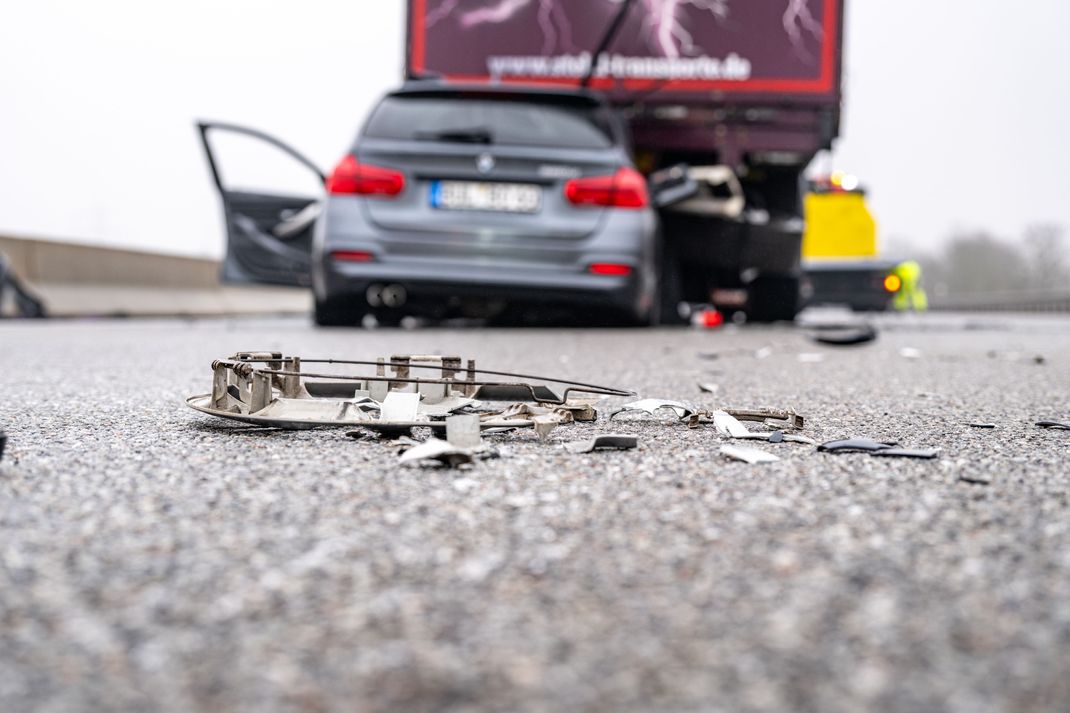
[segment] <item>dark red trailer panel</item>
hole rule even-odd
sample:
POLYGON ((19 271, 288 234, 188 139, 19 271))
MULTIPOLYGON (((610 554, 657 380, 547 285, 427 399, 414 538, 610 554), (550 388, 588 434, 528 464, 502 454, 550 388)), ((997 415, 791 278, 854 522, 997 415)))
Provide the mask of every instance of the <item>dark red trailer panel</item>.
POLYGON ((621 0, 409 0, 409 35, 407 67, 409 77, 434 76, 458 82, 491 81, 530 83, 576 84, 595 65, 591 86, 603 90, 617 102, 631 102, 636 96, 649 93, 646 103, 713 102, 721 103, 839 105, 841 41, 843 0, 635 0, 616 38, 598 59, 591 56, 620 6, 621 0))

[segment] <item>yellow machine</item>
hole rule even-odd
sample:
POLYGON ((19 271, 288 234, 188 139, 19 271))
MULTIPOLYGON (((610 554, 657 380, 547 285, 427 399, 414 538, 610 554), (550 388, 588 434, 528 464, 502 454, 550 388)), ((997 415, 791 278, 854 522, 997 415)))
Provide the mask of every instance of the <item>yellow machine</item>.
POLYGON ((867 206, 864 191, 855 177, 835 171, 829 178, 813 180, 804 199, 805 227, 802 244, 803 269, 806 275, 804 291, 808 304, 844 304, 856 310, 884 310, 890 307, 900 310, 923 310, 928 306, 925 294, 920 285, 921 267, 914 261, 898 263, 880 258, 877 237, 877 223, 867 206))

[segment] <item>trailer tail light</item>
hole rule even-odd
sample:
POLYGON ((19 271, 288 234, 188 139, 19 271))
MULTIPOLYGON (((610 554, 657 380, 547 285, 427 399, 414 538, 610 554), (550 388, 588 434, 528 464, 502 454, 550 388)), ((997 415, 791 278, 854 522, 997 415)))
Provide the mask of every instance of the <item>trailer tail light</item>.
POLYGON ((376 196, 389 198, 397 195, 404 189, 405 181, 403 173, 395 170, 359 163, 353 155, 347 154, 335 167, 325 184, 327 192, 332 195, 355 195, 376 196))
POLYGON ((883 286, 886 291, 890 293, 896 293, 902 286, 902 280, 897 274, 890 274, 885 276, 883 282, 883 286))
POLYGON ((588 266, 588 272, 595 275, 614 276, 626 276, 631 274, 633 268, 629 265, 614 263, 594 263, 588 266))
POLYGON ((649 205, 649 200, 645 178, 633 168, 624 167, 612 175, 576 178, 567 181, 564 187, 564 193, 567 200, 574 205, 586 205, 622 208, 643 208, 649 205))

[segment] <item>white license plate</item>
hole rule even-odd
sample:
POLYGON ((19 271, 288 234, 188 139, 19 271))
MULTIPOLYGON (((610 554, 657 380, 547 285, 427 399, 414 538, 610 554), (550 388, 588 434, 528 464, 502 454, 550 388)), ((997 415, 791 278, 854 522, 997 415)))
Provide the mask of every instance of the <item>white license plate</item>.
POLYGON ((497 212, 534 213, 539 209, 541 194, 540 186, 529 184, 481 182, 452 181, 432 181, 430 196, 430 203, 433 208, 451 210, 493 211, 497 212))

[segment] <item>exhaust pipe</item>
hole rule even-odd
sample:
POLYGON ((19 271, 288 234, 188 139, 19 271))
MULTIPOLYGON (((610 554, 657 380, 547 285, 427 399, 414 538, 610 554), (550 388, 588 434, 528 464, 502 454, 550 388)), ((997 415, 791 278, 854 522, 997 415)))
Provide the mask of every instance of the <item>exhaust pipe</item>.
POLYGON ((380 295, 381 301, 384 306, 394 308, 403 306, 407 300, 407 292, 404 287, 398 284, 391 284, 382 288, 380 295))
POLYGON ((383 304, 382 297, 383 288, 382 285, 372 284, 367 288, 365 296, 367 303, 370 307, 378 307, 383 304))

